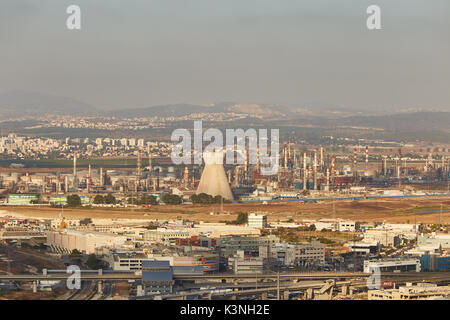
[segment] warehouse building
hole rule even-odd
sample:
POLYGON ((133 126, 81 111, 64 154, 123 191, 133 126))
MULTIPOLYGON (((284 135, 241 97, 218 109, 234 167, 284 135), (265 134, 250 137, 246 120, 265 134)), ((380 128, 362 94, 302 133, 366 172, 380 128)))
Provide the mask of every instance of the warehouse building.
POLYGON ((381 272, 421 272, 421 266, 420 259, 418 258, 397 259, 393 258, 394 259, 374 260, 364 260, 364 273, 372 273, 372 271, 378 270, 381 272))
POLYGON ((382 290, 368 290, 368 300, 421 300, 437 298, 446 298, 450 297, 450 286, 439 286, 435 284, 425 283, 417 283, 415 286, 411 283, 407 283, 406 286, 399 287, 398 289, 382 290))
POLYGON ((262 214, 260 215, 253 213, 248 216, 248 227, 253 228, 257 228, 259 229, 267 227, 267 216, 262 214))
POLYGON ((91 231, 86 231, 66 229, 61 231, 53 231, 47 232, 47 245, 53 250, 57 252, 71 253, 74 249, 87 254, 95 253, 96 249, 101 247, 118 248, 126 244, 127 237, 119 235, 113 234, 102 233, 91 231))

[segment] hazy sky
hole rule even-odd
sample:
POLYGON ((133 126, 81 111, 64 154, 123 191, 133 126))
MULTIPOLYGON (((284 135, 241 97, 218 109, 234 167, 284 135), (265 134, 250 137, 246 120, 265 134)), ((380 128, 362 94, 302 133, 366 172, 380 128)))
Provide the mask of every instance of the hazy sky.
POLYGON ((138 107, 181 102, 206 104, 218 101, 235 101, 253 103, 285 103, 309 106, 321 105, 368 108, 387 108, 432 107, 450 110, 450 0, 442 0, 185 0, 0 0, 0 92, 17 89, 42 92, 76 98, 102 108, 138 107), (80 5, 82 12, 82 28, 79 32, 66 29, 66 7, 71 4, 80 5), (377 3, 382 9, 382 30, 370 31, 366 28, 366 8, 377 3))

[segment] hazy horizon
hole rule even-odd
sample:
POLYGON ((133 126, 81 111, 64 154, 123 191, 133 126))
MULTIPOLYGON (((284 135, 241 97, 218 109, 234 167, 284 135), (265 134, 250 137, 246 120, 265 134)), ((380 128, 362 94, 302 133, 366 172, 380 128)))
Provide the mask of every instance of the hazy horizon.
POLYGON ((318 0, 302 3, 292 0, 271 1, 267 0, 227 1, 196 0, 187 2, 179 0, 129 1, 48 0, 37 3, 31 0, 2 0, 0 15, 0 61, 2 68, 0 79, 0 93, 16 90, 38 92, 80 100, 100 109, 135 108, 177 103, 208 104, 223 101, 246 103, 340 107, 364 110, 379 108, 395 111, 410 108, 430 108, 450 111, 450 41, 448 35, 450 28, 450 2, 444 0, 428 1, 418 0, 378 1, 318 0), (71 3, 81 6, 82 30, 69 32, 66 27, 66 9, 71 3), (382 30, 370 31, 366 28, 366 9, 371 3, 381 6, 382 30))

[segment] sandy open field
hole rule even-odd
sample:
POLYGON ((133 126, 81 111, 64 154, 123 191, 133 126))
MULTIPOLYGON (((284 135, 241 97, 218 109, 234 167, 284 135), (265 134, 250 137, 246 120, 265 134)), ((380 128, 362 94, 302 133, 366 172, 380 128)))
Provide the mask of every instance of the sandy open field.
MULTIPOLYGON (((333 212, 333 205, 331 201, 327 201, 316 203, 286 202, 272 203, 265 205, 261 203, 231 204, 223 204, 223 214, 219 205, 180 205, 176 206, 162 205, 146 209, 100 209, 96 208, 64 209, 64 216, 69 219, 90 217, 100 219, 108 218, 113 219, 128 219, 169 220, 179 218, 196 221, 215 222, 234 220, 239 212, 263 212, 267 214, 269 222, 284 221, 291 219, 298 222, 304 219, 339 218, 358 220, 362 222, 383 221, 397 223, 439 223, 439 212, 428 214, 420 214, 421 212, 440 209, 441 203, 445 208, 450 209, 450 197, 437 197, 437 198, 357 200, 341 200, 335 202, 335 216, 333 212), (211 212, 216 213, 211 216, 211 212)), ((57 208, 8 207, 1 207, 2 214, 18 215, 31 218, 57 218, 62 210, 57 208)), ((443 212, 442 217, 442 223, 446 224, 450 223, 450 212, 443 212)))

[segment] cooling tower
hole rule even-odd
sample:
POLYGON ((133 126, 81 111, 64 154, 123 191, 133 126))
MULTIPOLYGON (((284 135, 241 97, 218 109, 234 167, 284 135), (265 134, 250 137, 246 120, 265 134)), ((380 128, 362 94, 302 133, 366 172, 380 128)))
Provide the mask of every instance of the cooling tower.
POLYGON ((213 196, 219 195, 228 200, 233 200, 233 197, 227 178, 222 162, 223 157, 223 153, 204 153, 203 155, 205 162, 205 166, 197 189, 196 194, 204 193, 213 196))

